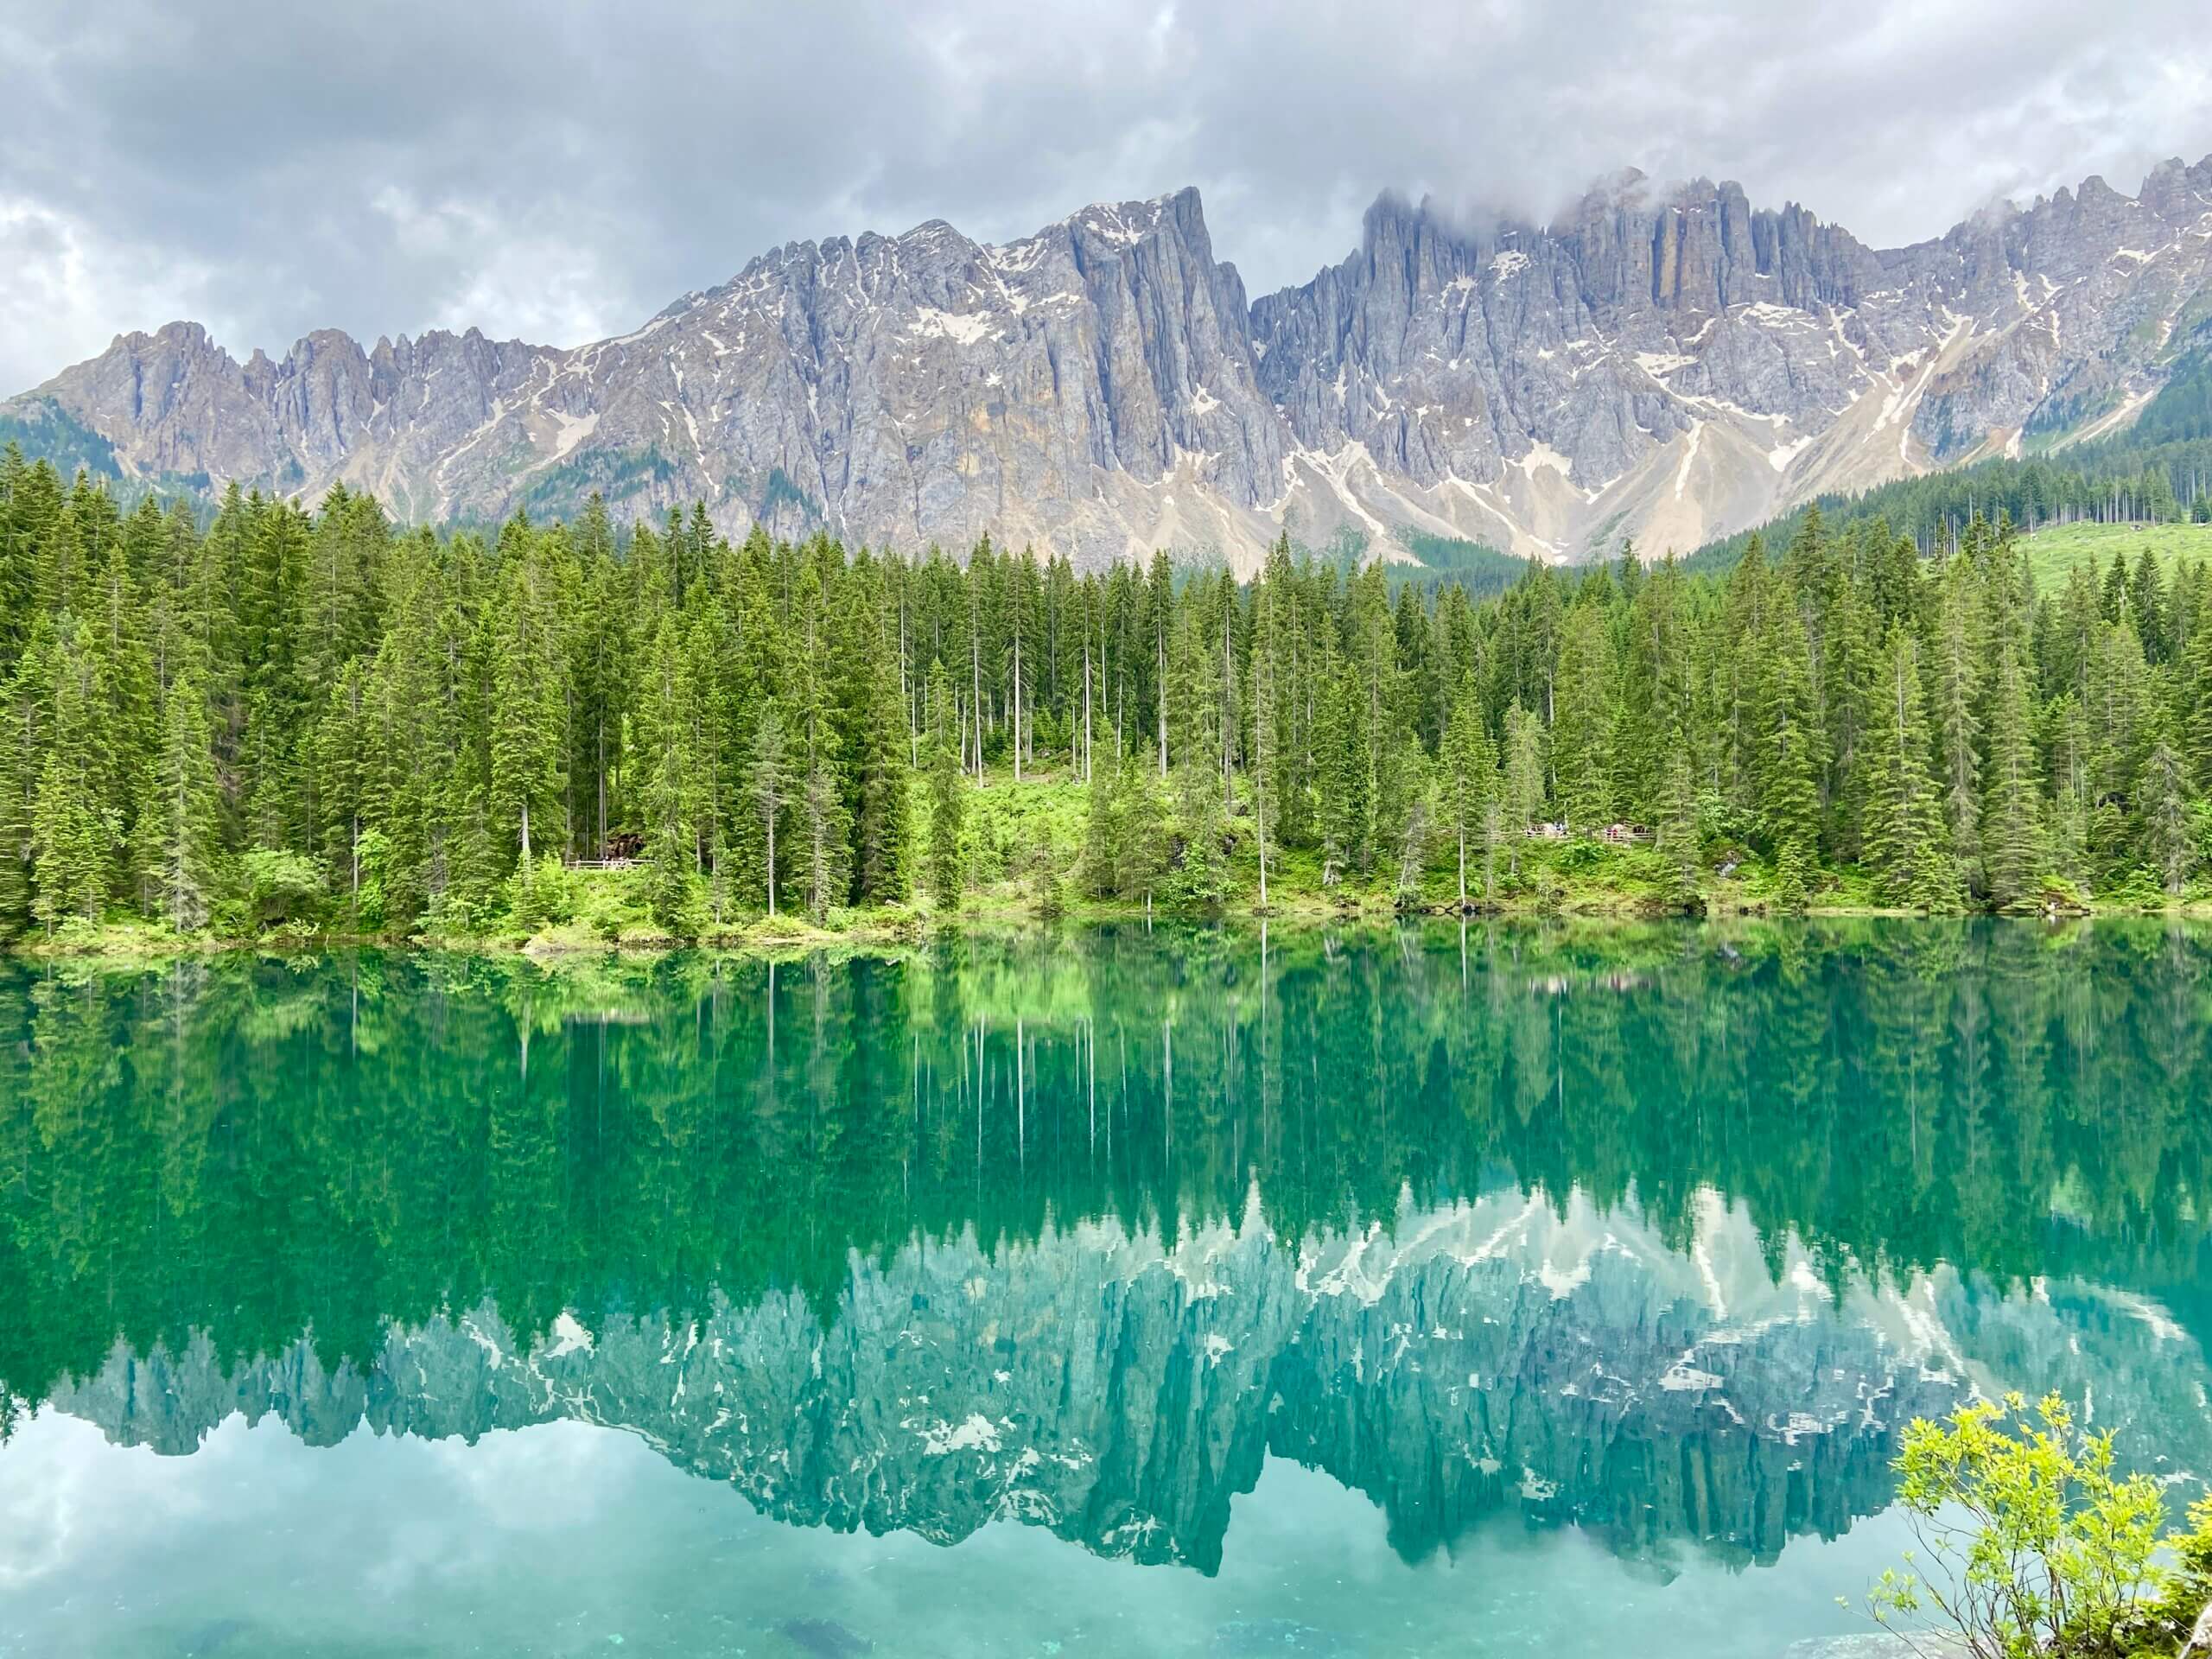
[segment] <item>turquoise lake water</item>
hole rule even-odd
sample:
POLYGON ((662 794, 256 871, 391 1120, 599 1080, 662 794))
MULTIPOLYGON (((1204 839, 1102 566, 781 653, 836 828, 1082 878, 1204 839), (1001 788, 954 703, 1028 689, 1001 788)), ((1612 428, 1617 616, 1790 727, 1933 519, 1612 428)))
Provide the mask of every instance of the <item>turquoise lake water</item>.
POLYGON ((1889 1472, 1901 1425, 1979 1395, 2062 1389, 2184 1500, 2211 1462, 2212 936, 2165 925, 1880 922, 1765 928, 1419 926, 1363 931, 1103 929, 938 944, 906 961, 530 963, 407 954, 219 958, 137 969, 0 966, 0 1659, 155 1655, 1559 1655, 1765 1656, 1871 1627, 1841 1607, 1910 1544, 1889 1472))

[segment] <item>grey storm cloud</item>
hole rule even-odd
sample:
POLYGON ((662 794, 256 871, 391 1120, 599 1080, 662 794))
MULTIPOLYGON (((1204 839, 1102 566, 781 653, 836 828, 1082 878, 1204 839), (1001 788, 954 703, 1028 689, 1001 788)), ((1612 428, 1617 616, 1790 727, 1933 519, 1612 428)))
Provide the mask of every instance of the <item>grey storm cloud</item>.
POLYGON ((2129 189, 2159 157, 2212 150, 2212 41, 2199 0, 1793 0, 1646 5, 1639 0, 1318 0, 1280 6, 1051 0, 772 4, 447 0, 317 6, 278 0, 13 0, 0 16, 0 393, 34 384, 127 330, 193 316, 239 355, 331 325, 365 337, 447 326, 565 345, 620 330, 786 239, 902 229, 938 216, 989 239, 1019 236, 1089 202, 1200 187, 1219 255, 1236 262, 1255 294, 1306 278, 1351 248, 1363 206, 1386 187, 1466 211, 1545 215, 1596 176, 1633 164, 1657 178, 1736 177, 1758 202, 1796 200, 1878 245, 1925 238, 1991 200, 2045 192, 2095 172, 2129 189))

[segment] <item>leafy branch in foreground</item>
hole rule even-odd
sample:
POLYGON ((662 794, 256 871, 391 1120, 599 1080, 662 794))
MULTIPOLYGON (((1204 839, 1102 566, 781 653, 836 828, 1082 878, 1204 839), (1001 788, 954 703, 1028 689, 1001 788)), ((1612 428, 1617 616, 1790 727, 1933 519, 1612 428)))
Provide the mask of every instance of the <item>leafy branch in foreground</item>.
POLYGON ((1872 1616, 1923 1654, 1963 1650, 1975 1659, 2170 1655, 2201 1644, 2212 1608, 2212 1497, 2191 1507, 2188 1531, 2167 1531, 2162 1485, 2146 1474, 2118 1475, 2112 1433, 2077 1428, 2071 1408, 2056 1394, 2042 1399, 2031 1419, 2024 1398, 2012 1393, 2002 1402, 1965 1405, 1942 1421, 1916 1420, 1906 1428, 1898 1459, 1899 1496, 1923 1551, 1907 1553, 1904 1569, 1885 1571, 1868 1598, 1872 1616))

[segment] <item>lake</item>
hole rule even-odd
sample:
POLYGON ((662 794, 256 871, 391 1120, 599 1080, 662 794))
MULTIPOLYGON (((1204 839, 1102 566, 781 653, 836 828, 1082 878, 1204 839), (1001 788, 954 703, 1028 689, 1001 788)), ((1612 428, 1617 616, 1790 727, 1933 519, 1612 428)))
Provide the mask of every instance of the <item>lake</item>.
POLYGON ((1910 1546, 1889 1470, 1904 1423, 1980 1394, 2063 1390, 2183 1500, 2211 1462, 2212 935, 2156 923, 1875 922, 1764 926, 1427 925, 1366 931, 1119 928, 947 941, 899 960, 529 962, 405 953, 216 957, 141 968, 0 964, 0 1656, 503 1655, 1766 1656, 1870 1626, 1839 1606, 1910 1546))

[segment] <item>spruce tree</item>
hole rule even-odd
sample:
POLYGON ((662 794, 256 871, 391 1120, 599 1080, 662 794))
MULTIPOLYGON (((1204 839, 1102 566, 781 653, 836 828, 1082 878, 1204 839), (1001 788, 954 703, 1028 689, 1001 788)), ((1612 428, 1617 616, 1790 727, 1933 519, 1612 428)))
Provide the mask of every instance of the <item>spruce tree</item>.
POLYGON ((949 911, 957 908, 962 893, 961 839, 965 808, 965 782, 958 753, 957 720, 950 680, 941 658, 931 668, 929 682, 930 739, 928 760, 930 846, 929 888, 939 908, 949 911))
POLYGON ((1987 753, 1979 817, 1987 888, 1992 902, 2001 908, 2020 901, 2031 892, 2042 868, 2044 845, 2039 770, 2035 748, 2025 664, 2019 651, 2009 645, 2002 651, 1992 677, 1987 753))
MULTIPOLYGON (((763 706, 754 734, 748 784, 751 798, 762 825, 765 842, 765 900, 767 915, 776 916, 779 880, 778 826, 781 817, 791 801, 792 780, 781 712, 772 697, 763 706)), ((938 858, 942 868, 948 847, 957 848, 959 797, 957 788, 935 821, 940 835, 938 858), (944 833, 948 812, 950 822, 950 835, 944 833)), ((957 861, 952 865, 951 893, 957 897, 957 861)), ((938 895, 943 899, 947 890, 941 884, 938 895)))
POLYGON ((1468 907, 1467 873, 1469 842, 1481 836, 1496 785, 1496 757, 1477 702, 1471 691, 1464 689, 1453 701, 1444 733, 1440 772, 1445 823, 1455 843, 1458 906, 1464 911, 1468 907))
POLYGON ((1363 873, 1371 868, 1376 824, 1374 790, 1376 772, 1370 756, 1366 692, 1354 664, 1341 660, 1321 690, 1322 703, 1316 738, 1318 779, 1318 819, 1323 852, 1323 885, 1330 887, 1349 872, 1363 873))
POLYGON ((2192 628, 2183 657, 2183 706, 2186 756, 2198 793, 2212 795, 2212 615, 2199 617, 2192 628))
POLYGON ((1794 609, 1784 609, 1761 649, 1759 808, 1770 843, 1778 850, 1795 842, 1801 858, 1812 861, 1819 843, 1821 814, 1819 782, 1825 768, 1826 743, 1810 683, 1809 651, 1803 626, 1794 609))
POLYGON ((25 648, 9 678, 0 684, 0 938, 21 931, 33 922, 35 802, 48 740, 53 648, 52 624, 41 615, 27 630, 25 648))
POLYGON ((818 926, 827 921, 830 908, 840 902, 849 876, 849 843, 847 838, 848 818, 841 795, 840 784, 831 745, 825 738, 818 738, 813 748, 812 763, 801 780, 800 798, 804 835, 801 850, 803 876, 809 916, 818 926))
POLYGON ((1667 862, 1677 901, 1694 900, 1698 890, 1700 855, 1698 804, 1688 742, 1681 734, 1666 746, 1661 804, 1656 824, 1656 849, 1667 862))
POLYGON ((896 651, 880 640, 878 649, 862 665, 862 705, 867 714, 855 746, 858 806, 854 823, 855 896, 868 904, 903 903, 912 895, 914 875, 914 840, 912 819, 908 725, 896 651))
POLYGON ((1978 870, 1982 861, 1981 712, 1987 640, 1982 626, 1983 599, 1971 556, 1962 552, 1948 561, 1942 580, 1932 666, 1936 733, 1941 754, 1942 805, 1952 849, 1964 870, 1978 870))
POLYGON ((106 887, 108 851, 114 839, 111 829, 94 810, 80 776, 67 772, 60 755, 49 754, 44 763, 32 812, 32 836, 36 888, 32 914, 49 932, 73 917, 97 921, 100 915, 106 887))
POLYGON ((1931 744, 1916 646, 1905 626, 1893 623, 1883 657, 1869 741, 1865 837, 1866 861, 1877 874, 1888 898, 1930 908, 1943 908, 1952 899, 1945 889, 1946 830, 1929 763, 1931 744))
POLYGON ((1840 570, 1819 633, 1821 646, 1816 698, 1824 724, 1821 747, 1825 766, 1820 783, 1829 844, 1846 858, 1859 856, 1863 846, 1866 775, 1861 752, 1874 718, 1882 637, 1875 610, 1862 581, 1840 570))
MULTIPOLYGON (((1249 822, 1266 905, 1285 849, 1313 850, 1327 881, 1419 887, 1433 830, 1449 838, 1456 900, 1485 889, 1545 815, 1587 829, 1617 815, 1649 822, 1681 890, 1695 881, 1700 815, 1749 837, 1808 893, 1823 858, 1865 861, 1895 901, 1948 908, 1970 887, 1999 907, 2029 899, 2046 870, 2087 887, 2188 882, 2212 785, 2212 575, 2134 558, 2039 600, 2005 522, 1969 517, 1955 554, 1923 579, 1911 538, 1871 520, 1804 524, 1778 569, 1750 552, 1724 582, 1629 559, 1573 578, 1538 566, 1497 595, 1300 560, 1279 540, 1254 583, 1154 563, 1090 575, 982 544, 964 566, 754 532, 733 549, 696 505, 619 533, 601 502, 566 526, 512 519, 497 536, 391 530, 369 496, 334 488, 316 512, 232 490, 203 534, 188 508, 143 502, 126 517, 98 484, 0 454, 0 931, 121 907, 177 927, 215 913, 235 872, 282 872, 287 913, 308 912, 303 879, 362 925, 527 926, 561 910, 563 880, 535 892, 544 857, 646 847, 652 902, 672 930, 694 925, 702 865, 714 915, 804 890, 809 911, 899 900, 923 877, 942 904, 957 903, 963 768, 1065 764, 1092 786, 1084 880, 1125 900, 1157 893, 1173 848, 1177 897, 1199 906, 1226 898, 1249 822)), ((2164 485, 2148 473, 2124 487, 2155 504, 2164 485)))
MULTIPOLYGON (((1217 783, 1205 743, 1186 744, 1173 771, 1183 849, 1180 889, 1192 902, 1206 906, 1218 906, 1226 896, 1228 868, 1223 845, 1226 823, 1217 783)), ((1116 832, 1123 842, 1134 830, 1124 822, 1116 832)))
POLYGON ((1613 706, 1614 658, 1608 615, 1601 601, 1578 603, 1568 613, 1560 646, 1552 747, 1554 792, 1559 811, 1571 830, 1592 833, 1612 818, 1613 706))
POLYGON ((1536 821, 1543 803, 1544 775, 1541 722, 1535 712, 1516 702, 1508 712, 1503 786, 1510 873, 1517 880, 1521 845, 1536 821))
POLYGON ((668 613, 662 616, 645 667, 638 721, 644 776, 641 791, 645 817, 645 852, 652 868, 651 906, 658 925, 682 937, 689 929, 693 878, 698 868, 698 810, 693 736, 694 693, 680 620, 668 613))
POLYGON ((143 873, 154 899, 153 911, 172 931, 185 935, 205 926, 222 887, 222 854, 217 816, 218 789, 210 747, 205 684, 195 667, 188 667, 174 678, 164 702, 160 746, 138 814, 144 858, 143 873))
POLYGON ((1116 810, 1121 798, 1121 773, 1134 762, 1116 744, 1108 749, 1089 789, 1082 865, 1083 882, 1087 892, 1095 898, 1105 899, 1118 896, 1122 859, 1121 825, 1116 810))
MULTIPOLYGON (((1280 711, 1278 705, 1278 658, 1281 652, 1276 601, 1266 586, 1255 588, 1249 681, 1251 712, 1248 725, 1251 743, 1249 770, 1252 789, 1252 813, 1258 864, 1258 903, 1263 913, 1268 906, 1268 886, 1271 836, 1277 810, 1275 774, 1279 772, 1280 711)), ((1277 550, 1287 559, 1287 547, 1279 547, 1277 550)))
POLYGON ((1154 891, 1165 872, 1168 822, 1166 804, 1159 782, 1156 759, 1147 751, 1141 757, 1117 769, 1114 808, 1117 860, 1115 890, 1124 899, 1144 898, 1148 909, 1154 891))
POLYGON ((1814 874, 1813 857, 1802 837, 1793 836, 1783 842, 1776 859, 1773 893, 1774 906, 1786 915, 1802 915, 1809 907, 1814 874))
POLYGON ((376 734, 369 721, 370 691, 367 665, 358 660, 346 664, 331 689, 314 738, 317 800, 324 825, 323 849, 334 877, 344 889, 348 904, 358 910, 362 875, 361 843, 369 829, 376 734))
MULTIPOLYGON (((1168 683, 1168 728, 1174 735, 1174 802, 1185 845, 1180 887, 1198 905, 1219 905, 1228 886, 1228 863, 1220 845, 1228 816, 1221 794, 1221 734, 1224 727, 1221 705, 1221 664, 1214 625, 1204 606, 1191 606, 1177 634, 1177 652, 1170 661, 1177 671, 1168 683)), ((1135 779, 1117 777, 1117 852, 1121 863, 1130 855, 1128 815, 1135 805, 1135 779)), ((1115 886, 1122 897, 1130 896, 1130 885, 1118 877, 1115 886)))
POLYGON ((492 817, 500 827, 501 864, 531 880, 535 851, 563 845, 567 827, 559 821, 566 802, 563 732, 566 671, 560 658, 558 632, 550 616, 546 574, 537 569, 528 534, 516 538, 506 556, 512 561, 496 604, 491 608, 489 776, 492 817))
POLYGON ((2138 834, 2143 858, 2170 896, 2179 898, 2199 861, 2197 838, 2188 798, 2183 766, 2177 748, 2160 723, 2142 772, 2138 834))
POLYGON ((1395 893, 1401 909, 1418 905, 1420 899, 1422 874, 1427 861, 1434 824, 1434 780, 1432 770, 1416 734, 1408 731, 1402 739, 1397 772, 1404 802, 1398 821, 1395 893))

